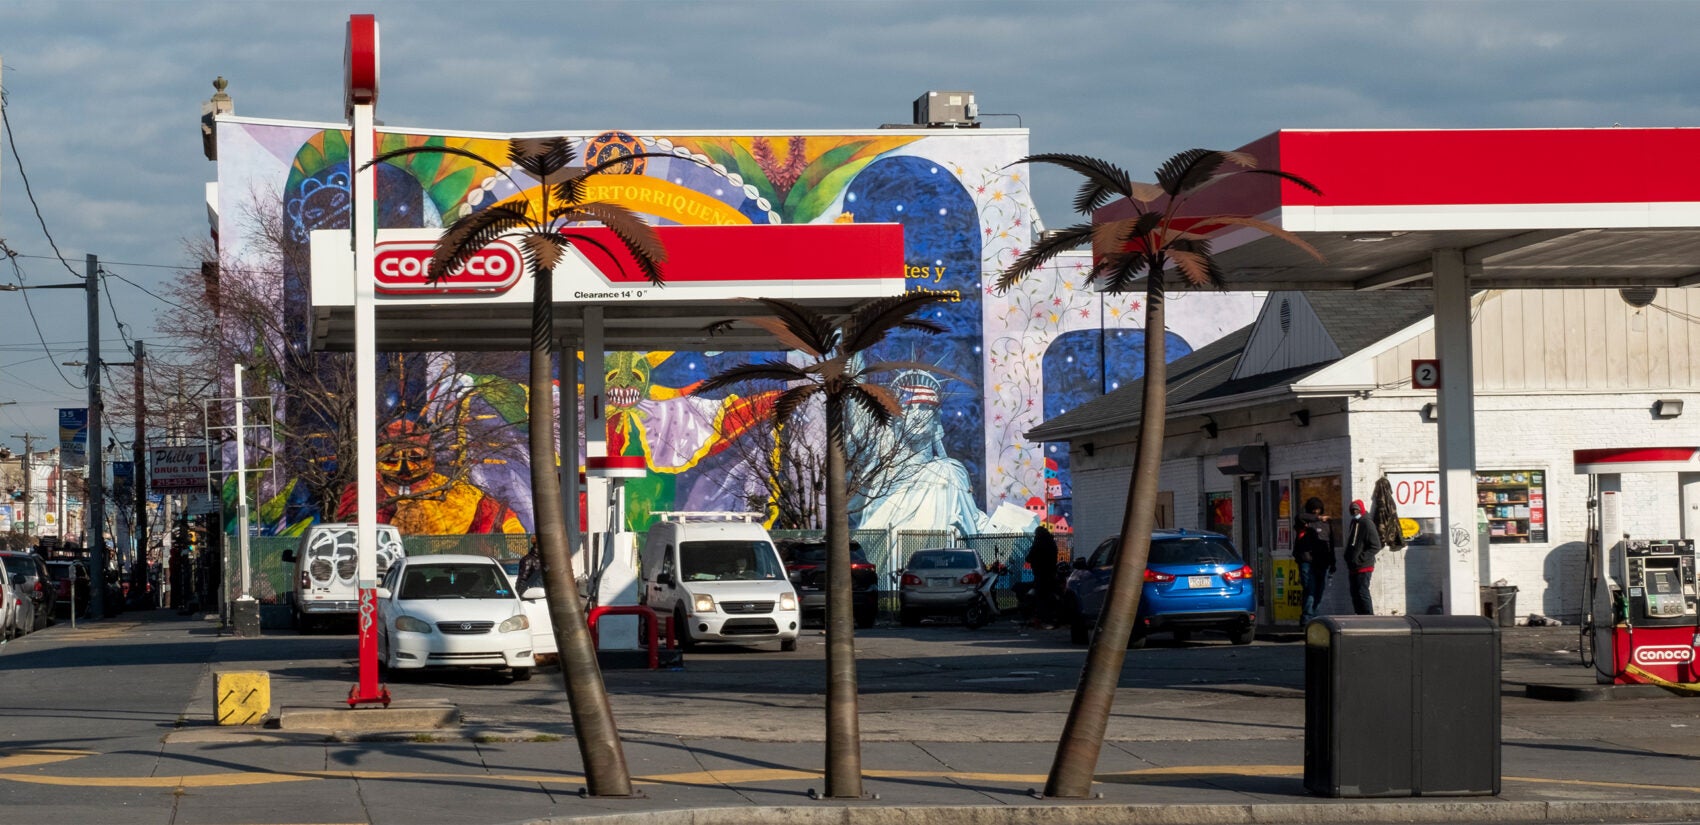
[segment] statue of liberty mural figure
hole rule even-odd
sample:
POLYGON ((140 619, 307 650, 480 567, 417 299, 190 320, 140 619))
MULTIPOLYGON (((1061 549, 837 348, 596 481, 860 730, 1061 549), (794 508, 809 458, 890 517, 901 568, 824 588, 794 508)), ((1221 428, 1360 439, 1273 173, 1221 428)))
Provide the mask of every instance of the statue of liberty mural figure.
POLYGON ((943 424, 939 416, 942 384, 938 378, 923 370, 904 370, 895 376, 893 388, 903 400, 903 418, 878 436, 902 441, 892 469, 899 480, 883 495, 864 503, 858 530, 893 529, 936 531, 955 530, 959 536, 985 533, 991 522, 974 498, 973 483, 963 463, 950 457, 945 450, 943 424))

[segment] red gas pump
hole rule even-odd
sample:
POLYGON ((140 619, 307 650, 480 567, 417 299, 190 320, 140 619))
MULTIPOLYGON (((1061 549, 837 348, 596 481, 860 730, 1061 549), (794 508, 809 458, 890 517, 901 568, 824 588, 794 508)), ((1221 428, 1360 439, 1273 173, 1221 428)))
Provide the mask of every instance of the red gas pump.
POLYGON ((1700 470, 1700 447, 1581 450, 1575 452, 1576 473, 1590 475, 1590 534, 1588 544, 1588 614, 1582 629, 1586 663, 1595 667, 1597 682, 1623 684, 1655 684, 1693 689, 1700 686, 1700 613, 1697 607, 1696 569, 1698 565, 1694 539, 1652 539, 1637 537, 1621 517, 1621 474, 1628 472, 1677 472, 1689 487, 1700 470))

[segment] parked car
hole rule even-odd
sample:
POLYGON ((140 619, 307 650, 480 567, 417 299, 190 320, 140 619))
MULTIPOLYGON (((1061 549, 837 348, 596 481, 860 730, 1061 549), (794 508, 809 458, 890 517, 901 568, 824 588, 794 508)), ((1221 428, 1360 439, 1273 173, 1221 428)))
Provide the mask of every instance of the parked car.
POLYGON ((940 615, 963 617, 980 597, 979 588, 986 576, 995 575, 984 568, 979 556, 974 550, 966 548, 929 548, 915 551, 897 574, 899 589, 899 621, 904 626, 918 625, 924 617, 940 615))
POLYGON ((796 650, 801 621, 798 598, 773 543, 756 514, 721 512, 657 512, 642 552, 643 602, 661 616, 672 618, 680 644, 687 649, 703 642, 745 644, 778 640, 782 652, 796 650))
POLYGON ((514 681, 529 679, 535 663, 531 626, 522 599, 539 600, 545 596, 541 587, 517 594, 506 574, 493 558, 473 555, 436 555, 398 558, 387 571, 378 588, 378 664, 391 672, 436 667, 508 668, 514 681))
POLYGON ((3 562, 7 577, 29 605, 32 612, 28 625, 30 631, 41 629, 53 624, 57 598, 57 592, 45 563, 41 557, 32 553, 15 551, 0 551, 0 558, 3 562))
POLYGON ((63 613, 67 616, 83 617, 87 615, 92 583, 87 567, 83 562, 72 560, 50 560, 45 563, 55 585, 58 612, 63 613))
MULTIPOLYGON (((552 657, 559 654, 546 599, 541 597, 534 599, 523 599, 523 608, 531 625, 534 658, 552 657)), ((516 591, 523 594, 535 588, 540 590, 544 587, 540 569, 523 581, 518 578, 520 559, 512 559, 500 563, 516 591)))
MULTIPOLYGON (((1180 530, 1160 530, 1153 533, 1142 593, 1129 647, 1141 647, 1152 633, 1171 632, 1177 641, 1187 641, 1195 630, 1225 631, 1235 645, 1251 644, 1256 627, 1254 572, 1224 535, 1207 532, 1180 530)), ((1104 540, 1089 557, 1077 560, 1065 586, 1065 615, 1069 616, 1073 642, 1085 644, 1098 621, 1120 549, 1119 536, 1104 540)))
POLYGON ((29 632, 27 618, 32 614, 27 601, 20 590, 12 584, 10 576, 0 576, 0 639, 9 640, 19 637, 29 632))
MULTIPOLYGON (((801 611, 805 619, 814 613, 824 615, 827 605, 827 546, 824 541, 784 541, 777 545, 789 578, 799 597, 801 611)), ((875 566, 865 557, 858 542, 852 541, 850 550, 854 625, 859 628, 869 628, 875 624, 879 605, 878 579, 875 566)))

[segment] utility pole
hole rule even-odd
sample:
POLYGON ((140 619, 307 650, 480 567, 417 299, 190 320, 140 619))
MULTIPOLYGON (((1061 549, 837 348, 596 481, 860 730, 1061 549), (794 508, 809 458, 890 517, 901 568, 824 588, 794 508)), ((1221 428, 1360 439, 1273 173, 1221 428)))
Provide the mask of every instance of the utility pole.
POLYGON ((133 361, 134 379, 135 427, 133 445, 133 482, 135 486, 135 528, 136 556, 132 571, 132 592, 145 602, 149 577, 148 550, 148 496, 146 462, 146 424, 144 390, 144 376, 145 354, 143 341, 137 340, 134 345, 133 361))
POLYGON ((100 384, 100 335, 98 259, 93 253, 86 256, 86 277, 88 356, 85 368, 88 391, 88 499, 84 506, 89 517, 85 526, 86 542, 91 561, 91 586, 90 615, 97 618, 106 618, 105 591, 107 556, 104 535, 104 496, 102 422, 103 414, 100 384))
POLYGON ((24 514, 25 532, 26 536, 30 534, 33 529, 39 535, 39 527, 35 523, 33 517, 33 487, 32 483, 33 469, 32 463, 33 443, 34 435, 27 433, 20 435, 14 435, 13 438, 20 438, 24 441, 25 449, 22 460, 22 467, 24 478, 24 514))

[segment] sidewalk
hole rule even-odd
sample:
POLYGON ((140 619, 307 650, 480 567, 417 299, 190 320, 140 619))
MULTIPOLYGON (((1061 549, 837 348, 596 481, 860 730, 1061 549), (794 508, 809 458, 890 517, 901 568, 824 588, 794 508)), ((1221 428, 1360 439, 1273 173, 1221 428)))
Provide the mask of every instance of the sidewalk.
MULTIPOLYGON (((581 758, 558 700, 559 674, 539 672, 534 693, 469 681, 462 724, 454 728, 339 734, 214 726, 211 673, 227 669, 266 669, 271 675, 274 715, 287 707, 335 707, 346 695, 353 673, 348 659, 324 658, 325 638, 283 636, 242 639, 214 636, 210 625, 155 613, 123 633, 109 620, 77 631, 156 660, 165 652, 202 675, 184 688, 181 715, 166 734, 75 740, 25 753, 11 741, 0 754, 0 822, 214 822, 507 823, 511 822, 676 823, 1092 823, 1700 821, 1700 702, 1662 696, 1610 701, 1541 702, 1524 698, 1525 684, 1587 685, 1590 673, 1575 664, 1574 628, 1506 629, 1501 795, 1346 801, 1312 796, 1303 788, 1304 727, 1302 690, 1209 677, 1184 662, 1253 653, 1289 662, 1297 648, 1277 645, 1161 651, 1132 665, 1181 661, 1180 687, 1126 688, 1118 697, 1112 729, 1136 732, 1104 743, 1092 800, 1038 799, 1055 749, 1056 711, 1072 690, 1017 695, 983 714, 979 739, 965 738, 956 714, 940 726, 927 723, 931 712, 866 688, 874 729, 909 734, 863 736, 864 800, 817 800, 823 752, 819 703, 782 707, 751 693, 741 714, 713 706, 685 727, 698 733, 662 736, 643 723, 655 702, 680 715, 700 701, 677 704, 696 672, 609 674, 637 799, 582 798, 581 758), (82 784, 64 818, 10 805, 67 781, 82 784)), ((55 713, 85 713, 70 691, 54 698, 55 713)))

